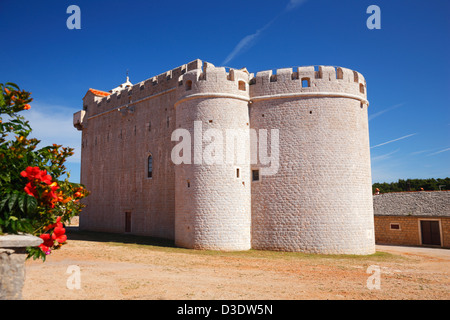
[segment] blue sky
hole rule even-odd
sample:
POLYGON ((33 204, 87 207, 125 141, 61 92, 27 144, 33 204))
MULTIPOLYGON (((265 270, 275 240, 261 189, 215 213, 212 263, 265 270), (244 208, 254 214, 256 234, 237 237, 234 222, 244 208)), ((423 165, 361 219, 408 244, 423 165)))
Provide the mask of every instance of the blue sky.
POLYGON ((26 114, 33 126, 35 136, 45 144, 58 143, 76 148, 76 153, 67 164, 73 181, 79 181, 81 134, 72 127, 72 114, 82 108, 82 98, 90 87, 107 91, 123 83, 128 68, 131 82, 136 83, 198 58, 215 64, 238 68, 246 67, 250 72, 289 67, 312 65, 329 65, 346 67, 360 72, 366 77, 369 103, 369 124, 373 182, 380 182, 411 178, 442 178, 450 176, 450 0, 418 0, 304 0, 266 1, 262 0, 230 1, 123 1, 49 0, 44 2, 0 0, 0 28, 3 44, 0 54, 0 83, 13 82, 33 93, 32 109, 26 114), (81 8, 81 30, 70 30, 66 27, 67 9, 73 3, 81 8), (369 5, 378 5, 381 10, 381 29, 368 30, 366 23, 369 16, 366 12, 369 5))

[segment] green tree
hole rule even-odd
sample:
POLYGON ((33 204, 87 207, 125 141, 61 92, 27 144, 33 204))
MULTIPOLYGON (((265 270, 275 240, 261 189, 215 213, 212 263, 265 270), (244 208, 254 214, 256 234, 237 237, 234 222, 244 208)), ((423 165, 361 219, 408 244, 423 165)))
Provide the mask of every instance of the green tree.
POLYGON ((372 187, 374 194, 377 188, 379 189, 380 193, 396 192, 409 191, 423 191, 421 190, 427 191, 450 190, 450 178, 440 178, 436 179, 432 178, 428 179, 405 179, 407 180, 400 179, 396 182, 386 183, 374 183, 372 187))

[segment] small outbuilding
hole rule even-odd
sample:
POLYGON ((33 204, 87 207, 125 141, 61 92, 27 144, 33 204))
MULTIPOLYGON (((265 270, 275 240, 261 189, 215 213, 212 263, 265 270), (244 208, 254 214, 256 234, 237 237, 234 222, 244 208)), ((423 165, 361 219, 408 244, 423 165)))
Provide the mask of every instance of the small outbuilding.
POLYGON ((450 191, 420 191, 416 192, 396 192, 380 194, 375 194, 373 197, 374 208, 375 240, 377 244, 409 245, 414 246, 430 246, 446 248, 450 248, 450 191))

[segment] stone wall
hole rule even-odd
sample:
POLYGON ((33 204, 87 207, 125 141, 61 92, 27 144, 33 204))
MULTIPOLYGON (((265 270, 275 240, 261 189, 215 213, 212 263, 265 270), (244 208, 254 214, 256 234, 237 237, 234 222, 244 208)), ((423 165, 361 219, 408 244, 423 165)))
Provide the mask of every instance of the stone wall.
POLYGON ((174 166, 171 160, 171 150, 174 144, 171 140, 171 134, 175 129, 175 115, 176 89, 178 85, 178 77, 189 70, 198 68, 198 60, 137 84, 118 93, 95 96, 90 90, 84 98, 85 114, 81 122, 77 116, 77 127, 82 130, 81 181, 92 194, 82 201, 87 205, 80 217, 80 229, 121 233, 126 231, 126 213, 130 213, 130 233, 172 239, 174 235, 175 203, 175 175, 174 166), (148 156, 152 157, 152 177, 148 177, 148 156))
MULTIPOLYGON (((244 69, 238 70, 214 66, 197 60, 112 94, 90 89, 84 98, 84 112, 74 114, 74 126, 82 132, 82 156, 81 181, 92 194, 85 200, 87 206, 80 217, 80 229, 120 232, 126 231, 126 216, 131 217, 131 233, 173 239, 180 245, 195 248, 238 250, 249 248, 328 253, 370 254, 374 252, 373 214, 367 110, 368 106, 366 81, 360 73, 348 69, 322 66, 280 69, 274 74, 270 71, 258 72, 255 77, 244 69), (236 148, 246 155, 246 162, 210 166, 206 164, 174 165, 170 153, 176 144, 170 138, 175 129, 186 129, 195 137, 195 121, 199 121, 205 129, 214 129, 224 133, 228 129, 242 129, 236 148), (253 134, 261 141, 261 130, 268 130, 268 141, 272 140, 270 129, 278 129, 280 157, 270 173, 261 161, 250 164, 250 148, 246 143, 253 134), (153 160, 153 177, 146 177, 149 155, 153 160), (251 169, 260 171, 260 180, 251 182, 251 169)), ((201 152, 208 144, 200 145, 201 152)), ((269 141, 268 153, 273 149, 269 141)), ((192 141, 193 149, 199 147, 192 141)))
POLYGON ((175 184, 176 207, 175 216, 175 243, 180 246, 201 249, 230 250, 247 250, 251 248, 250 162, 248 96, 248 73, 237 71, 226 72, 225 68, 217 68, 210 64, 205 64, 204 68, 186 73, 182 78, 183 85, 178 88, 178 100, 176 104, 176 119, 177 128, 181 128, 189 131, 191 139, 189 146, 191 153, 190 163, 183 163, 175 166, 176 175, 175 184), (230 148, 231 154, 227 152, 232 143, 234 147, 230 148), (227 141, 227 136, 233 140, 227 141), (240 161, 239 154, 243 156, 240 161))
MULTIPOLYGON (((275 76, 271 71, 258 72, 250 86, 250 95, 253 102, 250 106, 250 123, 252 129, 279 129, 280 150, 279 169, 274 175, 262 176, 260 182, 252 182, 252 247, 260 249, 283 250, 335 254, 369 254, 375 251, 371 186, 370 156, 365 82, 361 75, 346 69, 339 79, 333 67, 319 67, 318 72, 312 67, 305 67, 294 73, 292 69, 280 69, 275 76), (365 92, 359 92, 361 84, 365 92)), ((262 170, 265 166, 260 162, 251 168, 262 170)))

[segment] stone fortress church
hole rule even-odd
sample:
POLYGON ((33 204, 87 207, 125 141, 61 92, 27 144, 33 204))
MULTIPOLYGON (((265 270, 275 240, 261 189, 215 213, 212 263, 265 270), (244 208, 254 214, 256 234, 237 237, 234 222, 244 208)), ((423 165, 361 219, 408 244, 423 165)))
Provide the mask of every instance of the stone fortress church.
POLYGON ((245 69, 231 69, 196 60, 187 64, 133 85, 128 81, 109 92, 89 89, 83 99, 83 110, 74 114, 74 126, 82 132, 81 182, 92 193, 85 200, 86 207, 80 216, 80 229, 141 235, 171 239, 180 247, 219 250, 246 250, 251 249, 294 251, 330 254, 370 254, 375 252, 373 201, 372 195, 366 83, 361 73, 344 68, 327 66, 290 68, 250 73, 245 69), (238 133, 233 152, 244 154, 244 161, 237 163, 224 162, 210 164, 193 160, 177 164, 172 159, 173 149, 182 141, 171 138, 176 129, 183 129, 194 137, 202 136, 203 142, 191 138, 192 156, 211 147, 205 133, 209 128, 221 133, 231 129, 238 133), (267 153, 279 151, 276 166, 252 157, 252 150, 262 146, 251 142, 254 132, 259 141, 268 141, 267 153))

